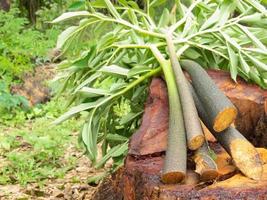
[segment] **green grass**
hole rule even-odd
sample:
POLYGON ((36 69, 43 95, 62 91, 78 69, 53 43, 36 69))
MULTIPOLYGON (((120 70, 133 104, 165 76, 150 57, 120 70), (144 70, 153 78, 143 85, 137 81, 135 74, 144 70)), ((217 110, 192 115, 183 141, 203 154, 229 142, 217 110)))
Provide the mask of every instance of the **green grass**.
POLYGON ((14 184, 18 183, 22 185, 33 182, 37 182, 41 185, 46 179, 57 178, 63 178, 65 173, 75 166, 76 157, 70 155, 66 155, 67 148, 73 145, 78 149, 77 138, 73 136, 79 131, 81 123, 75 119, 72 120, 57 126, 52 126, 51 123, 55 118, 63 112, 62 99, 60 100, 54 100, 39 109, 39 114, 40 116, 32 120, 25 121, 24 125, 4 126, 0 126, 0 184, 14 184))

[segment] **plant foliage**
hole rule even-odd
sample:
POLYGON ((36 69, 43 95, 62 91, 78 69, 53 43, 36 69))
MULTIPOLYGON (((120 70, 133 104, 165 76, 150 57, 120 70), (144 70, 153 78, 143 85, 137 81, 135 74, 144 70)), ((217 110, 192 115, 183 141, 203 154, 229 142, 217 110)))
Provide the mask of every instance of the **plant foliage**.
MULTIPOLYGON (((12 3, 12 8, 8 13, 0 9, 0 89, 0 123, 9 124, 14 124, 23 122, 30 116, 36 116, 33 110, 37 109, 29 110, 27 104, 27 100, 22 96, 11 94, 10 89, 13 84, 20 83, 23 75, 32 71, 35 65, 39 65, 49 61, 48 51, 53 48, 56 42, 57 36, 61 29, 58 25, 48 30, 46 28, 43 24, 49 24, 46 22, 53 18, 47 18, 50 16, 56 16, 59 12, 63 12, 59 5, 52 4, 50 10, 43 8, 38 11, 38 24, 35 26, 31 25, 28 20, 18 8, 19 6, 17 2, 12 3)), ((71 1, 67 3, 70 5, 71 1)))
MULTIPOLYGON (((19 184, 24 185, 35 182, 41 185, 43 183, 48 179, 61 178, 71 169, 75 167, 77 156, 67 152, 71 152, 75 149, 81 147, 77 145, 76 134, 82 124, 82 120, 73 119, 58 126, 51 126, 51 122, 54 120, 66 111, 65 104, 62 104, 63 98, 59 98, 57 99, 53 99, 46 104, 41 106, 32 108, 30 112, 27 112, 27 118, 31 118, 27 122, 25 119, 23 124, 16 123, 15 126, 13 124, 3 125, 2 121, 0 125, 0 156, 1 160, 0 175, 0 185, 11 184, 19 184)), ((14 118, 11 122, 15 122, 14 118)))
POLYGON ((62 49, 62 53, 72 52, 74 48, 86 42, 88 48, 73 60, 65 60, 59 65, 60 73, 59 79, 63 82, 62 91, 68 91, 70 95, 70 105, 73 101, 76 105, 54 122, 59 123, 81 112, 87 112, 88 116, 81 132, 81 138, 87 150, 88 156, 97 167, 103 166, 108 159, 114 158, 115 164, 126 154, 128 138, 139 126, 148 84, 151 77, 159 73, 163 64, 168 62, 169 56, 166 50, 166 35, 172 33, 172 41, 175 45, 177 58, 194 60, 206 68, 222 69, 230 71, 232 79, 236 80, 238 75, 249 81, 254 82, 267 89, 266 41, 267 12, 264 6, 257 1, 251 0, 226 0, 220 1, 198 0, 187 6, 178 0, 174 1, 149 0, 145 1, 145 9, 140 9, 134 1, 119 0, 116 5, 107 0, 97 0, 87 4, 87 11, 66 12, 52 22, 57 23, 71 20, 71 25, 59 35, 57 47, 62 49), (97 163, 97 143, 102 144, 102 159, 97 163))

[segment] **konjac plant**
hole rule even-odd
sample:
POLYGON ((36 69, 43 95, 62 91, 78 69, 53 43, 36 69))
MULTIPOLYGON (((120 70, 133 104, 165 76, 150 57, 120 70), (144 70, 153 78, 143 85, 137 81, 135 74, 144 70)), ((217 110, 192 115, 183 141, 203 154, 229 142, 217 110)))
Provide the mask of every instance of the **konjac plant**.
MULTIPOLYGON (((133 1, 118 0, 116 4, 108 0, 87 1, 87 11, 67 12, 55 19, 53 23, 69 21, 72 25, 62 32, 59 36, 57 46, 62 52, 62 56, 71 54, 75 59, 67 59, 58 65, 59 71, 58 77, 62 82, 62 90, 68 93, 69 105, 73 105, 71 109, 55 121, 56 124, 61 122, 82 112, 88 115, 80 134, 80 138, 86 148, 86 152, 95 167, 102 167, 109 159, 113 158, 113 170, 122 165, 124 157, 127 153, 129 138, 139 126, 144 107, 149 82, 153 76, 160 75, 165 79, 167 85, 170 111, 169 116, 168 149, 167 148, 162 180, 164 182, 178 182, 184 178, 186 170, 186 156, 187 147, 192 150, 200 149, 204 142, 204 138, 190 86, 183 74, 181 66, 187 70, 197 69, 199 65, 204 68, 220 69, 229 71, 233 80, 240 76, 247 81, 256 83, 263 88, 267 88, 267 57, 266 42, 267 12, 264 6, 259 1, 251 0, 198 0, 185 4, 180 1, 145 0, 143 10, 133 1), (77 56, 72 55, 80 46, 84 47, 82 52, 77 56), (100 160, 97 159, 98 145, 101 145, 102 155, 100 160)), ((228 127, 237 115, 237 111, 232 104, 214 89, 211 82, 203 80, 203 86, 208 85, 218 96, 223 98, 222 103, 218 102, 210 115, 214 120, 210 127, 216 131, 223 131, 228 127), (221 118, 217 117, 221 111, 225 111, 221 118)), ((256 179, 256 175, 251 175, 240 169, 243 173, 256 179)), ((202 88, 197 90, 209 91, 202 88)))

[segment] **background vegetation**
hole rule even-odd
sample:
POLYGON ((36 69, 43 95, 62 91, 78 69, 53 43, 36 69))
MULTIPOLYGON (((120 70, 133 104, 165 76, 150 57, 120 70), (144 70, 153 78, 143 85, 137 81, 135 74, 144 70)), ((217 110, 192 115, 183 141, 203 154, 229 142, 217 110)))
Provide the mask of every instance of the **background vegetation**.
MULTIPOLYGON (((52 121, 65 112, 65 107, 64 98, 52 99, 49 103, 31 106, 27 98, 12 92, 12 87, 23 82, 25 78, 25 74, 32 74, 37 66, 41 67, 50 64, 55 53, 53 49, 56 45, 57 36, 64 28, 64 26, 51 25, 49 22, 63 12, 67 10, 75 10, 80 8, 79 1, 70 0, 66 1, 15 1, 11 1, 9 12, 0 8, 0 117, 0 185, 13 184, 18 184, 25 185, 36 182, 41 185, 48 179, 55 178, 60 178, 64 176, 66 172, 74 167, 77 158, 73 155, 65 156, 66 149, 73 145, 77 149, 82 152, 77 142, 77 138, 75 134, 78 130, 80 126, 80 122, 75 119, 69 123, 65 123, 59 126, 51 126, 52 121), (30 10, 28 3, 36 3, 34 10, 30 10)), ((56 89, 49 79, 47 83, 52 91, 56 89)))

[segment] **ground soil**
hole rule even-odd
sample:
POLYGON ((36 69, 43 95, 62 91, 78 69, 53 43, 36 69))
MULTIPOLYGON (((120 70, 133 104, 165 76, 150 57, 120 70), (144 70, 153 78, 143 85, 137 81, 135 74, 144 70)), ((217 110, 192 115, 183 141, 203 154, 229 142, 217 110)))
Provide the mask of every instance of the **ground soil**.
MULTIPOLYGON (((14 185, 0 185, 0 200, 64 200, 90 200, 92 195, 97 189, 98 185, 89 185, 87 182, 88 178, 94 175, 97 175, 103 172, 103 169, 97 170, 91 167, 89 159, 80 150, 75 147, 75 143, 66 149, 65 157, 61 159, 67 158, 71 155, 77 158, 76 166, 65 174, 64 178, 60 179, 51 179, 45 180, 45 182, 42 186, 37 183, 32 183, 25 186, 22 186, 18 184, 14 185)), ((77 133, 73 133, 73 137, 78 137, 77 133)))
MULTIPOLYGON (((81 150, 76 148, 74 143, 65 151, 65 157, 67 158, 71 155, 77 158, 76 166, 69 170, 62 179, 49 179, 44 181, 43 185, 36 183, 27 184, 25 187, 18 184, 14 185, 0 185, 0 200, 31 200, 29 199, 38 200, 59 200, 63 199, 70 200, 89 200, 97 188, 97 185, 92 186, 87 183, 88 178, 93 175, 97 175, 103 172, 103 169, 97 170, 91 167, 90 160, 85 156, 81 150)), ((15 85, 11 88, 12 92, 26 97, 32 106, 38 103, 44 103, 50 99, 51 95, 49 87, 47 85, 47 81, 53 79, 55 72, 55 66, 50 64, 49 65, 39 66, 35 68, 33 72, 25 74, 21 84, 15 85)), ((78 138, 78 133, 73 133, 73 137, 78 138)), ((0 158, 0 166, 5 161, 0 158)), ((21 148, 22 152, 24 147, 21 148)))

